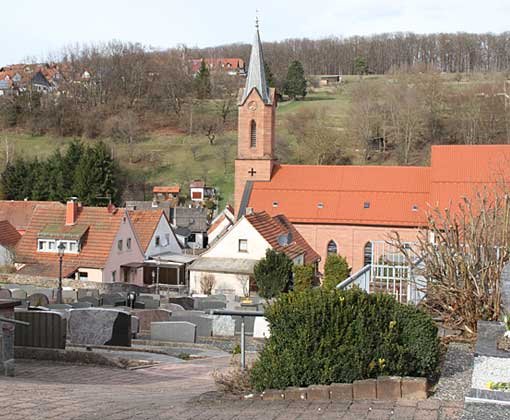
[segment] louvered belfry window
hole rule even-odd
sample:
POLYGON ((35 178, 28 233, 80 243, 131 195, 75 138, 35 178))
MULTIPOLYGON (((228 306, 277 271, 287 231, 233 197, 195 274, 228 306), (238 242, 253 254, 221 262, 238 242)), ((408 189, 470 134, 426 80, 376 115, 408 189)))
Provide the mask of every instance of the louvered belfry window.
POLYGON ((256 146, 256 122, 253 120, 251 120, 250 129, 250 146, 251 148, 255 148, 256 146))

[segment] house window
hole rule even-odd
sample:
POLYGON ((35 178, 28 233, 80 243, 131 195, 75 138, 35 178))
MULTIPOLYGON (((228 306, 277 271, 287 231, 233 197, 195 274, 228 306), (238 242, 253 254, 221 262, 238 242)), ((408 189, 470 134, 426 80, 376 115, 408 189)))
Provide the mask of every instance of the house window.
POLYGON ((166 246, 169 246, 170 244, 170 235, 171 234, 167 233, 166 232, 165 237, 166 246))
POLYGON ((335 241, 331 240, 328 242, 327 249, 327 254, 329 255, 333 254, 337 254, 338 252, 337 245, 335 241))
POLYGON ((367 242, 364 247, 363 255, 364 257, 364 266, 368 265, 372 263, 372 242, 367 242))
POLYGON ((69 242, 69 252, 76 252, 76 243, 73 242, 69 242))
POLYGON ((188 236, 187 241, 190 243, 195 243, 196 241, 196 235, 197 234, 193 233, 188 236))
POLYGON ((39 251, 40 251, 44 250, 46 243, 46 241, 39 241, 38 246, 39 251))
POLYGON ((251 148, 255 148, 256 146, 256 124, 255 120, 251 120, 250 127, 250 146, 251 148))
POLYGON ((247 240, 245 239, 239 239, 238 247, 238 251, 241 252, 248 252, 247 240))
POLYGON ((127 249, 131 249, 131 238, 128 238, 126 242, 126 245, 127 249))
POLYGON ((156 236, 155 239, 155 246, 157 247, 161 246, 160 236, 156 236))
POLYGON ((111 275, 112 281, 113 282, 117 281, 116 280, 116 271, 112 271, 111 275))
POLYGON ((47 249, 51 251, 55 249, 55 242, 53 241, 49 241, 45 243, 47 243, 47 249))
POLYGON ((122 251, 123 249, 123 240, 118 240, 117 245, 119 251, 122 251))

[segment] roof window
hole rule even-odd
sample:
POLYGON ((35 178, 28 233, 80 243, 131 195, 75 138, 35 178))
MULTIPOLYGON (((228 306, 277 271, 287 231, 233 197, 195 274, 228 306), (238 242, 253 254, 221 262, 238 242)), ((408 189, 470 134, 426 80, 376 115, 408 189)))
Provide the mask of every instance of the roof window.
POLYGON ((273 201, 272 206, 276 208, 277 206, 278 208, 278 201, 273 201))
POLYGON ((323 202, 319 202, 317 205, 318 208, 320 209, 324 208, 324 204, 323 202))
POLYGON ((412 207, 412 211, 415 212, 417 212, 419 208, 418 209, 418 205, 414 204, 412 207))
POLYGON ((370 203, 369 201, 365 201, 364 204, 364 209, 366 209, 370 208, 370 203))

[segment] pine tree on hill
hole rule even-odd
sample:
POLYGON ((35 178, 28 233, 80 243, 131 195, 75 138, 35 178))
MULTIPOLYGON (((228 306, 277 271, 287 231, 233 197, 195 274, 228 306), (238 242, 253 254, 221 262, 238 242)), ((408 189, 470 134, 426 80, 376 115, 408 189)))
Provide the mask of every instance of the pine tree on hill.
POLYGON ((273 88, 274 86, 275 88, 275 82, 274 75, 271 69, 271 68, 267 62, 264 62, 264 70, 268 86, 273 88))
POLYGON ((288 69, 286 80, 284 86, 284 93, 293 99, 299 98, 304 98, 307 93, 307 83, 305 78, 304 69, 302 65, 299 61, 293 61, 290 65, 288 69))
POLYGON ((195 87, 197 98, 202 99, 210 98, 211 90, 210 71, 206 64, 202 59, 200 68, 198 72, 195 77, 195 87))

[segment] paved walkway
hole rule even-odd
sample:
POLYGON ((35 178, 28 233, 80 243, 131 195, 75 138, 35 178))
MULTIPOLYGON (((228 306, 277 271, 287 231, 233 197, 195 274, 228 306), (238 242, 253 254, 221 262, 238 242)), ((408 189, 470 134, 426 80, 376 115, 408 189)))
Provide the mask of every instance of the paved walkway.
POLYGON ((213 369, 228 366, 229 356, 180 363, 166 363, 153 367, 131 371, 104 367, 33 361, 18 361, 16 378, 0 378, 0 416, 1 420, 52 419, 64 420, 107 419, 117 420, 132 419, 191 419, 195 420, 226 419, 410 419, 416 420, 449 419, 461 418, 462 403, 431 400, 419 402, 402 401, 396 402, 329 402, 318 403, 298 401, 283 401, 277 402, 261 401, 217 400, 211 373, 213 369))

